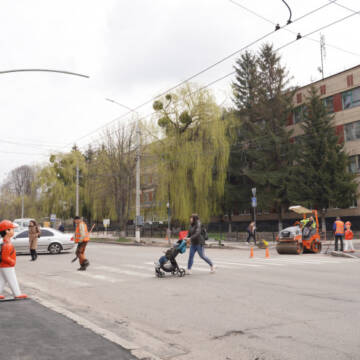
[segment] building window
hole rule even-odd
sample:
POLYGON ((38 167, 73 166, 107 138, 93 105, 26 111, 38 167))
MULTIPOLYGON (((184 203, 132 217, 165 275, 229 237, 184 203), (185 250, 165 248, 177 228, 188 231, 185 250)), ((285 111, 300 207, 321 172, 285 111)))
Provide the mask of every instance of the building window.
POLYGON ((293 122, 296 124, 303 121, 304 119, 305 107, 306 106, 302 105, 295 108, 294 107, 293 116, 293 122))
POLYGON ((335 97, 331 96, 329 97, 328 97, 322 100, 325 107, 327 111, 327 113, 334 113, 334 98, 335 97))
POLYGON ((320 93, 321 95, 325 95, 326 93, 326 85, 321 85, 320 88, 320 93))
POLYGON ((343 93, 342 94, 342 99, 343 109, 347 109, 352 108, 358 106, 360 106, 360 87, 359 87, 343 93))
POLYGON ((356 121, 345 125, 345 135, 346 141, 351 141, 360 139, 360 121, 356 121))
POLYGON ((298 93, 296 96, 297 102, 298 104, 302 102, 302 93, 298 93))
POLYGON ((359 164, 360 166, 360 158, 359 160, 360 155, 356 155, 354 156, 350 156, 349 159, 349 172, 354 173, 359 173, 360 171, 359 164))
POLYGON ((347 76, 347 86, 349 87, 353 86, 353 75, 351 74, 347 76))

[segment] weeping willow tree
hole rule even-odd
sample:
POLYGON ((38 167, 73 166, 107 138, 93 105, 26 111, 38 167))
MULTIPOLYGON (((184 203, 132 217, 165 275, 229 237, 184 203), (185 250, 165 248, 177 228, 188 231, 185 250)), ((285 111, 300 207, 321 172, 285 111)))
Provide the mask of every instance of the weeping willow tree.
POLYGON ((79 166, 80 173, 79 190, 81 200, 83 197, 84 184, 86 176, 86 169, 84 156, 75 148, 69 153, 61 153, 50 156, 50 164, 42 168, 38 175, 37 184, 39 190, 41 214, 48 217, 51 213, 55 213, 60 218, 66 218, 75 216, 76 198, 76 166, 79 166))
POLYGON ((216 103, 213 96, 208 90, 200 89, 192 85, 186 85, 175 93, 168 94, 162 99, 154 102, 153 107, 157 115, 157 122, 162 134, 162 138, 151 147, 156 156, 157 162, 157 186, 156 199, 160 213, 166 211, 166 204, 169 203, 173 218, 182 222, 187 221, 191 213, 195 212, 199 214, 204 222, 208 221, 210 216, 218 214, 224 190, 229 153, 229 145, 226 133, 226 124, 222 118, 222 110, 216 103))

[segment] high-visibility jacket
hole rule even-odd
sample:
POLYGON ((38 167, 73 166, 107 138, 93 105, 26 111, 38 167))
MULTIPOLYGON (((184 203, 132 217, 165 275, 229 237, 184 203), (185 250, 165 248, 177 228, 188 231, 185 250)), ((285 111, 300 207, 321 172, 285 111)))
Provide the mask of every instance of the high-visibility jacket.
POLYGON ((75 232, 75 243, 84 242, 86 242, 90 240, 88 231, 86 223, 82 221, 77 224, 75 232))
POLYGON ((345 233, 345 240, 352 240, 353 238, 353 232, 350 230, 346 230, 345 233))
POLYGON ((10 240, 6 240, 4 239, 1 249, 2 249, 1 254, 1 259, 0 268, 3 268, 14 267, 16 263, 16 252, 14 247, 10 240))
POLYGON ((309 218, 304 218, 306 219, 302 219, 300 222, 303 228, 309 221, 309 218))
POLYGON ((340 220, 336 220, 334 224, 335 235, 344 235, 345 229, 344 222, 340 220))

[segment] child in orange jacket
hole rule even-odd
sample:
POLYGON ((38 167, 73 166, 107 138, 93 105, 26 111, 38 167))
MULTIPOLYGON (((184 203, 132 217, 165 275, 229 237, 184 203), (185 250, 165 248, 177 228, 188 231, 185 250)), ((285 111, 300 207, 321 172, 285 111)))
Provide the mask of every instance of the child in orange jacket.
POLYGON ((354 248, 352 241, 353 237, 353 233, 351 229, 351 224, 348 220, 345 224, 345 229, 346 227, 345 233, 344 248, 344 252, 353 252, 355 251, 354 248))
POLYGON ((16 252, 11 240, 14 235, 14 228, 17 226, 11 222, 12 221, 4 220, 0 222, 0 234, 3 239, 3 242, 1 246, 0 278, 0 299, 4 299, 2 293, 7 282, 13 294, 15 299, 22 299, 27 298, 27 295, 21 293, 17 280, 15 271, 16 257, 16 252))

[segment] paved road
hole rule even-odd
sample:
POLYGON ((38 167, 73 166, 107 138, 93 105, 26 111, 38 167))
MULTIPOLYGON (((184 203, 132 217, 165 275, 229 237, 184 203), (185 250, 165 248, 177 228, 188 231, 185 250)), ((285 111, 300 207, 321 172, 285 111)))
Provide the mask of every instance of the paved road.
POLYGON ((32 300, 24 300, 22 301, 2 302, 0 305, 0 314, 1 324, 0 341, 1 345, 0 352, 0 358, 10 360, 62 360, 66 359, 77 360, 89 359, 100 360, 118 359, 121 360, 135 360, 135 357, 131 356, 129 352, 89 330, 77 325, 71 320, 57 313, 52 311, 32 300))
MULTIPOLYGON (((154 277, 152 263, 162 254, 159 248, 90 244, 88 254, 91 264, 87 272, 76 272, 77 265, 69 263, 74 254, 62 254, 57 256, 41 255, 36 263, 28 262, 28 257, 22 256, 18 258, 17 274, 24 286, 34 297, 71 317, 84 319, 99 333, 103 332, 109 338, 113 337, 120 344, 124 341, 127 348, 136 350, 137 354, 152 354, 153 358, 185 360, 220 359, 229 360, 248 359, 257 360, 359 359, 360 348, 359 313, 360 293, 358 289, 360 260, 330 257, 320 254, 306 254, 299 256, 280 256, 272 252, 270 260, 264 258, 264 250, 255 250, 255 259, 249 259, 247 251, 207 249, 208 256, 213 259, 218 268, 216 274, 210 274, 206 264, 196 257, 193 274, 184 278, 172 278, 158 279, 154 277)), ((178 257, 180 265, 185 265, 187 257, 187 253, 178 257)))

